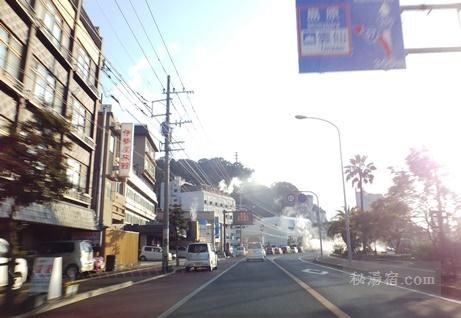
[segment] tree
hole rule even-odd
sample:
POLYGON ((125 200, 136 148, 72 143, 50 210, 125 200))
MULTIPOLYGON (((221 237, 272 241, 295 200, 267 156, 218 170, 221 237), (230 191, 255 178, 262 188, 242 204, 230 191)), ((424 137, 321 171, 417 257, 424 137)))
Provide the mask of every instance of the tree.
MULTIPOLYGON (((332 221, 329 222, 327 230, 327 235, 332 238, 334 238, 338 235, 340 235, 344 243, 347 245, 347 238, 345 222, 345 216, 346 218, 345 211, 337 210, 337 214, 333 217, 332 221)), ((359 232, 358 234, 357 218, 356 216, 359 211, 355 208, 351 208, 349 218, 350 223, 349 226, 350 230, 351 244, 351 249, 353 253, 355 253, 360 241, 359 232)))
POLYGON ((458 195, 453 192, 444 184, 443 179, 442 168, 436 161, 432 159, 429 153, 426 149, 411 149, 410 153, 406 158, 408 169, 414 180, 416 217, 424 220, 426 230, 432 243, 432 256, 437 257, 441 262, 443 277, 456 276, 456 267, 454 265, 456 254, 456 230, 452 228, 457 222, 456 216, 461 207, 458 195))
POLYGON ((176 260, 176 265, 179 266, 178 248, 179 246, 179 238, 188 228, 188 223, 186 219, 184 217, 184 212, 182 209, 181 205, 177 204, 173 205, 169 215, 170 220, 170 224, 174 227, 175 232, 176 260))
POLYGON ((273 193, 275 202, 277 203, 280 210, 281 212, 285 207, 290 206, 294 205, 293 204, 293 203, 288 201, 288 196, 291 194, 295 194, 299 192, 298 188, 294 185, 288 182, 275 182, 277 183, 272 184, 271 188, 273 193))
MULTIPOLYGON (((255 170, 249 168, 238 162, 232 163, 220 157, 210 158, 212 159, 204 158, 197 161, 187 159, 171 160, 171 175, 180 176, 187 182, 197 186, 206 185, 217 187, 223 179, 228 186, 234 177, 242 181, 247 180, 255 170)), ((163 177, 162 169, 157 169, 156 176, 158 183, 163 182, 163 177)), ((163 167, 163 159, 157 160, 157 167, 163 167)))
POLYGON ((357 186, 360 192, 360 196, 361 204, 360 208, 363 212, 363 184, 373 183, 374 177, 373 173, 376 169, 373 163, 366 163, 367 156, 355 155, 355 157, 350 159, 350 165, 345 167, 346 180, 348 181, 352 180, 352 186, 358 185, 357 186))
POLYGON ((66 175, 67 167, 66 157, 63 151, 71 149, 71 143, 67 141, 70 136, 70 124, 63 118, 48 110, 35 109, 32 119, 19 123, 13 123, 9 125, 9 135, 0 136, 0 167, 2 167, 2 175, 0 179, 0 200, 5 208, 9 208, 7 224, 7 239, 10 243, 7 258, 9 259, 8 266, 9 277, 5 303, 7 307, 12 304, 13 298, 12 290, 13 284, 13 279, 11 275, 14 271, 17 253, 17 228, 16 215, 20 208, 26 207, 33 203, 43 204, 61 198, 64 192, 72 186, 66 175))

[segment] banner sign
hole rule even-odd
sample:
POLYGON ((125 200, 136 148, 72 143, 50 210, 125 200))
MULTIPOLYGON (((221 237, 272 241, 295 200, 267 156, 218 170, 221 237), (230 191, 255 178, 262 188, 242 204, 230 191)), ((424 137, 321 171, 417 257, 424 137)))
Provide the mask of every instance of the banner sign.
POLYGON ((133 149, 133 123, 121 123, 121 141, 120 145, 119 174, 120 177, 128 177, 130 174, 132 165, 133 149))
POLYGON ((318 72, 349 71, 355 70, 400 69, 405 68, 405 55, 402 32, 399 0, 296 0, 298 51, 299 73, 318 72))
POLYGON ((47 299, 54 299, 60 297, 62 293, 62 257, 37 257, 34 262, 31 283, 30 294, 40 294, 44 293, 47 294, 47 299))

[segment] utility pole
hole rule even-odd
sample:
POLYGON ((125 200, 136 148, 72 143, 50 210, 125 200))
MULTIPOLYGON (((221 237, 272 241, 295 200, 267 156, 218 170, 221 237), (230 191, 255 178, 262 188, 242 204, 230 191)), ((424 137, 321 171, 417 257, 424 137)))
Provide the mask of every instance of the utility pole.
MULTIPOLYGON (((181 148, 175 149, 170 149, 172 132, 171 126, 173 125, 180 126, 187 123, 191 123, 191 121, 176 121, 173 123, 170 122, 170 105, 171 101, 170 94, 175 94, 184 93, 188 94, 193 92, 191 91, 183 91, 177 92, 173 87, 173 93, 170 88, 170 74, 167 77, 167 85, 165 93, 166 95, 166 109, 165 120, 162 124, 162 134, 165 138, 164 147, 165 154, 164 171, 164 187, 163 210, 164 214, 163 227, 163 244, 162 267, 164 273, 168 272, 169 238, 169 206, 170 204, 169 199, 170 193, 169 189, 170 179, 170 152, 174 151, 185 150, 181 148)), ((163 115, 155 115, 151 114, 151 117, 161 116, 163 115)), ((183 142, 173 142, 173 144, 180 144, 183 142)), ((151 103, 157 102, 163 100, 155 100, 151 103)))
POLYGON ((169 241, 169 196, 170 162, 170 143, 171 139, 170 118, 170 77, 168 74, 167 78, 166 99, 166 113, 165 122, 163 123, 162 132, 165 138, 165 143, 164 148, 165 153, 164 172, 164 188, 163 221, 163 245, 162 266, 163 272, 166 273, 168 272, 169 241))

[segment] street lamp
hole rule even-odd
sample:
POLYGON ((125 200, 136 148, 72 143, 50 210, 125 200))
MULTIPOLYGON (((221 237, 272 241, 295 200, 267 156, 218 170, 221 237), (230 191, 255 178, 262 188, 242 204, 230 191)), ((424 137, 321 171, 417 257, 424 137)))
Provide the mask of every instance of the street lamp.
POLYGON ((320 252, 320 256, 322 259, 323 255, 322 234, 322 224, 320 214, 320 207, 319 198, 317 194, 315 192, 311 191, 299 191, 302 193, 309 193, 315 196, 317 202, 318 212, 317 210, 317 215, 319 231, 319 236, 320 252))
POLYGON ((341 136, 339 128, 333 123, 325 119, 316 117, 312 117, 301 115, 296 115, 295 118, 300 120, 304 119, 308 119, 320 121, 324 122, 332 126, 336 129, 338 135, 339 149, 340 156, 341 172, 343 192, 343 196, 345 213, 346 233, 346 237, 348 253, 348 261, 350 265, 352 258, 351 242, 350 231, 350 227, 349 212, 347 207, 346 190, 345 188, 344 171, 341 136))

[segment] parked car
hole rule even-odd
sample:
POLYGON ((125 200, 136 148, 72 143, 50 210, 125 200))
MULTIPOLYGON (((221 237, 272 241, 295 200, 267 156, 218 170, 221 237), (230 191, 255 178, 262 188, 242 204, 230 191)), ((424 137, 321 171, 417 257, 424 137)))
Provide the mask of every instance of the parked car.
MULTIPOLYGON (((178 252, 177 257, 182 258, 186 258, 187 254, 187 248, 183 246, 179 246, 181 247, 178 247, 178 252)), ((172 254, 173 258, 175 258, 176 252, 176 247, 170 247, 170 251, 172 254)))
POLYGON ((275 248, 271 247, 266 247, 265 251, 266 253, 266 255, 274 255, 275 253, 275 248))
MULTIPOLYGON (((161 261, 163 256, 163 250, 161 247, 157 246, 146 246, 148 245, 141 247, 140 260, 143 261, 161 261)), ((173 258, 173 254, 169 252, 168 256, 168 260, 172 260, 173 258)))
POLYGON ((284 254, 288 254, 291 253, 291 250, 289 246, 282 246, 281 248, 284 254))
POLYGON ((238 246, 236 247, 235 248, 235 254, 236 258, 238 256, 245 256, 247 253, 247 249, 243 246, 238 246))
POLYGON ((298 253, 303 253, 304 252, 304 248, 302 246, 298 245, 297 247, 298 249, 298 253))
POLYGON ((293 246, 295 245, 291 246, 290 247, 291 253, 298 253, 298 249, 297 246, 293 246))
POLYGON ((257 242, 253 242, 255 243, 248 243, 248 250, 247 257, 247 261, 256 260, 264 261, 265 256, 265 252, 263 248, 261 243, 257 242))
POLYGON ((54 241, 39 243, 37 250, 37 256, 54 257, 62 257, 62 262, 63 274, 68 278, 72 280, 77 278, 81 274, 89 272, 94 269, 93 248, 90 241, 84 240, 72 240, 68 241, 54 241))
POLYGON ((206 268, 210 271, 218 268, 218 257, 211 243, 190 243, 187 250, 187 255, 185 265, 185 270, 190 272, 190 269, 206 268))
POLYGON ((281 247, 275 247, 274 250, 275 250, 275 254, 280 255, 278 254, 283 254, 283 251, 281 247))
MULTIPOLYGON (((21 287, 26 281, 28 276, 28 270, 27 261, 23 258, 16 258, 16 262, 14 270, 14 278, 13 289, 17 289, 21 287)), ((9 243, 4 239, 0 239, 0 264, 7 263, 8 259, 6 256, 9 247, 9 243)), ((0 287, 8 286, 8 269, 6 265, 2 265, 4 266, 0 266, 0 287)))

